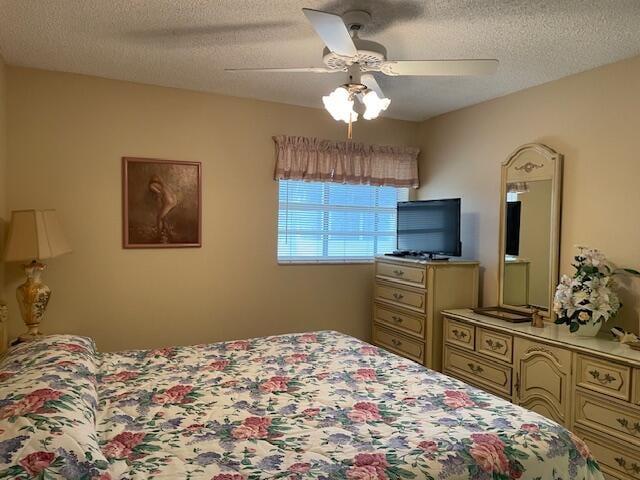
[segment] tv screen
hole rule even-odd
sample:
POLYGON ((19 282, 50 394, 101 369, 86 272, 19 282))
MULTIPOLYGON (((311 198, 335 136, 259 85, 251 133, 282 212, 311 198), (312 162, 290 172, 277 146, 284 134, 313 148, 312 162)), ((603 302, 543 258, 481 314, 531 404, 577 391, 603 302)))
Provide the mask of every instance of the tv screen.
POLYGON ((512 201, 507 202, 506 211, 506 230, 505 253, 508 255, 519 256, 520 225, 521 217, 521 201, 512 201))
POLYGON ((460 221, 461 199, 456 199, 399 202, 397 209, 397 242, 398 250, 416 251, 426 254, 435 254, 455 256, 461 256, 460 227, 460 221))

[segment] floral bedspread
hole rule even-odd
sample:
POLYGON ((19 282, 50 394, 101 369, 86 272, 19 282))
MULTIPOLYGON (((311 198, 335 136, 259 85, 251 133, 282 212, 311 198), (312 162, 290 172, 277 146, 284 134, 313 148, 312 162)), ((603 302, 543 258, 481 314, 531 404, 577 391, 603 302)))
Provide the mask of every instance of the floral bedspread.
POLYGON ((0 366, 0 478, 139 479, 351 479, 355 480, 412 479, 603 479, 585 444, 565 429, 543 417, 348 336, 333 332, 316 332, 194 346, 102 354, 96 353, 91 340, 67 336, 52 336, 12 351, 0 366))

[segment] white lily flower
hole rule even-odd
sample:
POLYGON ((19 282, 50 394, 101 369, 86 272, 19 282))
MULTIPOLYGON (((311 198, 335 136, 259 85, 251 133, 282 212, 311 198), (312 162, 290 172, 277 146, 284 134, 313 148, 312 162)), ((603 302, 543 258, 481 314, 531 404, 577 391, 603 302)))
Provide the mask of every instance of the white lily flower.
POLYGON ((616 268, 599 250, 579 245, 575 264, 576 272, 572 278, 566 275, 562 275, 554 296, 553 308, 560 321, 568 324, 577 320, 573 317, 578 310, 577 321, 582 324, 605 322, 616 315, 621 306, 618 298, 614 291, 615 283, 611 277, 616 268))

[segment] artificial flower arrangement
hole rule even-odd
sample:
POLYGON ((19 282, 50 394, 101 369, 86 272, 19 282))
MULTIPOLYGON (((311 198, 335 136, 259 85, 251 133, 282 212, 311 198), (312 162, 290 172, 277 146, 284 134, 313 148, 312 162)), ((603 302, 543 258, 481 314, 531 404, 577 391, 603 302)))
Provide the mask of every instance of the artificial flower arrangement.
POLYGON ((615 282, 612 278, 614 274, 624 272, 640 276, 640 272, 630 269, 618 269, 606 259, 605 255, 596 249, 585 247, 578 247, 578 252, 574 259, 573 265, 576 270, 572 278, 563 274, 555 293, 553 309, 557 315, 556 323, 569 325, 570 332, 591 335, 596 335, 601 326, 617 314, 621 306, 619 299, 613 289, 615 282))

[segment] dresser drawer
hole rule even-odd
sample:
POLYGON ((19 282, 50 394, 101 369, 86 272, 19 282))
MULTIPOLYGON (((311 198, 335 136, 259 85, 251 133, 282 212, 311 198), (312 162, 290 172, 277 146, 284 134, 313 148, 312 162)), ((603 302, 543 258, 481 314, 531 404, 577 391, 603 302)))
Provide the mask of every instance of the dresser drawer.
POLYGON ((374 304, 374 317, 375 321, 384 325, 403 332, 403 333, 423 339, 424 337, 424 327, 425 321, 424 317, 421 317, 410 315, 402 311, 379 305, 380 304, 374 304))
POLYGON ((422 364, 424 360, 424 343, 389 330, 374 324, 373 331, 373 339, 375 344, 393 352, 422 364))
POLYGON ((394 264, 377 261, 376 264, 376 276, 384 280, 403 283, 423 288, 426 286, 426 269, 422 267, 394 264))
POLYGON ((640 405, 640 368, 635 368, 633 372, 633 387, 632 402, 638 405, 640 405))
POLYGON ((512 368, 496 364, 489 361, 479 359, 474 355, 465 352, 445 344, 444 351, 444 370, 453 373, 453 374, 467 380, 472 384, 488 386, 492 390, 497 391, 507 396, 511 394, 512 368))
POLYGON ((640 450, 636 449, 625 444, 617 444, 608 439, 604 439, 597 434, 577 428, 575 431, 576 435, 585 441, 591 453, 598 462, 603 473, 610 475, 608 478, 618 478, 626 480, 636 479, 640 479, 640 450))
POLYGON ((510 363, 512 362, 513 346, 513 337, 510 335, 500 333, 480 327, 476 328, 476 351, 485 355, 510 363))
POLYGON ((630 388, 631 368, 604 360, 581 354, 576 355, 576 385, 617 398, 624 400, 629 400, 630 396, 630 388))
POLYGON ((578 389, 575 394, 574 424, 596 430, 604 434, 616 437, 625 442, 635 444, 640 448, 640 410, 633 409, 619 405, 606 397, 593 394, 588 394, 578 389))
POLYGON ((461 322, 445 317, 444 335, 447 342, 469 350, 474 350, 475 332, 475 326, 461 322))
POLYGON ((425 312, 426 296, 424 292, 417 292, 399 286, 389 285, 381 283, 376 283, 375 288, 375 299, 379 301, 385 302, 401 306, 423 313, 425 312))

